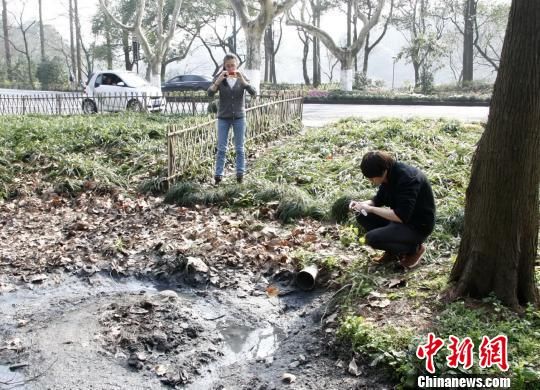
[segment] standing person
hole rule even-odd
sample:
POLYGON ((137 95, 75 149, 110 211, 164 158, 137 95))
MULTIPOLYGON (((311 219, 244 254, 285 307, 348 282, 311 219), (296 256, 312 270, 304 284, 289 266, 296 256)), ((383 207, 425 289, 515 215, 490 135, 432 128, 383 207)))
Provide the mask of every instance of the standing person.
POLYGON ((366 243, 376 249, 380 249, 385 251, 384 255, 374 261, 378 263, 397 261, 405 268, 413 268, 418 264, 426 249, 423 243, 433 230, 435 222, 435 204, 431 186, 427 178, 419 169, 394 160, 387 152, 375 151, 364 155, 360 166, 363 174, 373 185, 379 186, 378 191, 373 199, 366 201, 351 201, 349 207, 357 213, 357 222, 367 230, 366 243))
POLYGON ((212 85, 208 88, 208 94, 211 98, 219 90, 219 109, 217 115, 218 120, 217 127, 217 150, 215 172, 214 180, 216 185, 222 181, 223 177, 229 130, 232 125, 234 138, 236 157, 236 175, 238 183, 242 183, 246 168, 245 165, 245 153, 244 148, 246 128, 245 111, 245 91, 248 91, 252 96, 256 95, 256 91, 249 83, 244 74, 237 70, 239 61, 235 54, 226 54, 223 61, 223 69, 215 78, 212 85))

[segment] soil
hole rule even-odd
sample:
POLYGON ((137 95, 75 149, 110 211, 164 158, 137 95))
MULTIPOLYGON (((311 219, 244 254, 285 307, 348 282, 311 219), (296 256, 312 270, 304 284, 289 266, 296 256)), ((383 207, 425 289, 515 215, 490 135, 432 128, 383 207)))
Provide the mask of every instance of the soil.
POLYGON ((331 274, 322 275, 316 290, 304 291, 297 288, 294 277, 298 266, 291 255, 295 250, 330 251, 337 234, 336 227, 303 220, 287 227, 274 222, 271 209, 232 211, 197 207, 190 209, 163 204, 159 198, 145 197, 131 198, 116 194, 96 194, 89 192, 69 200, 52 193, 12 200, 0 206, 0 389, 313 389, 381 389, 392 387, 376 370, 366 366, 349 351, 339 348, 335 342, 336 318, 332 304, 331 274), (357 372, 348 368, 352 359, 358 366, 357 372))

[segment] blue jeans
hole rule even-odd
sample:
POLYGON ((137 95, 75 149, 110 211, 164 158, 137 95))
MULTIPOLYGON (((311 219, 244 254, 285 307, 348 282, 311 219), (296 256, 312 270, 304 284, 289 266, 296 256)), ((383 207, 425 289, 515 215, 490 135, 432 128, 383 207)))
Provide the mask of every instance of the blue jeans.
POLYGON ((246 122, 245 118, 229 119, 218 118, 217 127, 217 150, 215 172, 215 176, 223 176, 226 154, 228 143, 228 136, 230 127, 233 126, 233 130, 236 158, 236 175, 243 175, 245 172, 245 154, 244 147, 246 127, 246 122))

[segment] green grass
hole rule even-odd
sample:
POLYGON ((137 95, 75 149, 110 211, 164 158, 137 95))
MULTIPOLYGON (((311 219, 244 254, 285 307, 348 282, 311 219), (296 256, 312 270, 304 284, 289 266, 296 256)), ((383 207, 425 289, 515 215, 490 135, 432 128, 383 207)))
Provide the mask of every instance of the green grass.
MULTIPOLYGON (((165 142, 166 124, 197 120, 191 117, 171 117, 141 114, 117 114, 113 115, 69 116, 64 117, 31 115, 23 116, 0 116, 0 195, 0 199, 26 191, 40 191, 50 187, 62 191, 78 191, 86 180, 92 180, 103 186, 135 187, 147 180, 151 181, 165 176, 166 163, 165 142)), ((159 183, 154 183, 147 188, 159 187, 159 183)))

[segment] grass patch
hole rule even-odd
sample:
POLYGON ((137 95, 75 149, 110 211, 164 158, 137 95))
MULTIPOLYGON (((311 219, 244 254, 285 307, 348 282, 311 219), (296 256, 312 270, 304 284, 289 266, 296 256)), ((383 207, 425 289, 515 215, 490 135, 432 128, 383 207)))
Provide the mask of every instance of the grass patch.
POLYGON ((155 178, 164 177, 166 168, 165 137, 167 124, 172 123, 195 121, 194 117, 166 116, 130 113, 130 115, 123 114, 78 116, 47 116, 33 115, 0 117, 0 196, 0 200, 20 192, 38 192, 47 188, 55 188, 59 191, 77 191, 81 189, 85 181, 91 180, 107 186, 116 186, 124 188, 140 186, 144 189, 156 191, 161 185, 155 178))

